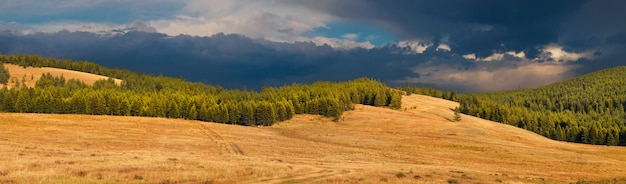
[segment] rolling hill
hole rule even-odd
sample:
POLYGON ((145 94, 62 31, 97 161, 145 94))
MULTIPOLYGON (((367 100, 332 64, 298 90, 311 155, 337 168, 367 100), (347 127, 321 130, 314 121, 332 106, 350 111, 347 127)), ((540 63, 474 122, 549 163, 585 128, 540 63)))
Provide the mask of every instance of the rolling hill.
POLYGON ((606 116, 621 119, 619 105, 619 97, 610 101, 567 101, 594 89, 600 97, 608 93, 600 93, 607 84, 617 97, 621 80, 610 80, 616 73, 604 71, 581 77, 579 82, 566 82, 536 89, 480 94, 440 93, 450 99, 459 99, 460 103, 418 95, 400 97, 400 91, 391 89, 379 81, 363 78, 345 82, 319 82, 311 84, 294 84, 277 88, 267 87, 259 91, 231 90, 169 77, 146 75, 118 69, 110 69, 93 63, 51 59, 28 55, 0 56, 0 61, 9 63, 9 74, 31 83, 48 72, 56 76, 44 76, 47 82, 32 88, 0 89, 0 111, 25 113, 0 113, 0 158, 8 158, 0 160, 0 183, 293 183, 308 182, 331 183, 520 183, 625 182, 626 156, 624 147, 586 145, 554 141, 542 136, 567 141, 614 145, 626 137, 620 135, 621 121, 597 122, 588 126, 587 120, 606 116), (506 123, 511 126, 464 115, 455 123, 452 109, 459 106, 466 113, 506 123), (100 80, 89 86, 58 79, 60 75, 85 81, 112 77, 124 80, 100 80), (566 86, 583 84, 582 91, 572 87, 569 98, 560 99, 558 91, 568 91, 566 86), (553 98, 563 100, 558 106, 546 101, 553 98), (601 126, 608 122, 615 126, 601 126), (533 133, 513 126, 537 132, 533 133))
POLYGON ((356 104, 354 111, 347 111, 336 123, 329 118, 316 115, 296 115, 290 120, 263 127, 240 126, 175 119, 136 117, 2 113, 0 121, 0 183, 302 183, 470 183, 569 183, 581 181, 592 181, 624 182, 623 176, 626 171, 626 147, 588 145, 555 141, 522 129, 465 115, 460 122, 452 122, 452 109, 459 103, 418 95, 402 97, 402 111, 356 104))
MULTIPOLYGON (((4 67, 9 70, 10 78, 8 83, 6 86, 10 88, 16 85, 14 81, 17 81, 29 87, 35 87, 36 81, 44 74, 49 73, 53 76, 58 77, 63 76, 66 80, 73 79, 77 79, 83 81, 86 85, 91 85, 98 80, 105 80, 110 77, 94 74, 64 69, 55 68, 49 67, 27 67, 25 68, 17 65, 4 63, 4 67)), ((116 84, 118 85, 122 84, 120 79, 114 79, 116 84)), ((4 85, 0 84, 1 89, 4 85)))
POLYGON ((592 144, 615 145, 626 145, 626 96, 626 67, 616 67, 595 72, 538 88, 478 94, 465 94, 460 96, 461 108, 464 113, 481 117, 526 129, 556 140, 592 144))

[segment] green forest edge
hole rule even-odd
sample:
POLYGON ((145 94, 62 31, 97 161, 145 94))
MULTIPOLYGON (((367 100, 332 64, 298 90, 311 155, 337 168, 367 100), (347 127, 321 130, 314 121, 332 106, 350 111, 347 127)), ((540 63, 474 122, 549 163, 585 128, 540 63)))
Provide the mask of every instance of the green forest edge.
MULTIPOLYGON (((10 56, 0 55, 0 62, 16 64, 25 67, 53 67, 79 71, 107 76, 124 80, 120 86, 114 84, 113 80, 100 80, 90 87, 77 80, 66 80, 61 77, 45 75, 37 83, 35 88, 20 87, 9 89, 0 89, 0 111, 7 112, 63 113, 80 114, 141 116, 178 118, 243 125, 271 125, 276 122, 290 119, 295 114, 318 114, 339 119, 344 111, 353 109, 353 104, 362 104, 378 106, 387 106, 397 109, 401 107, 401 96, 399 90, 392 90, 379 81, 363 78, 347 82, 319 82, 308 85, 304 84, 294 84, 277 88, 265 87, 259 92, 243 90, 227 90, 221 87, 189 82, 176 78, 146 75, 119 69, 111 69, 89 62, 78 62, 28 55, 16 55, 10 56)), ((537 88, 477 94, 469 93, 461 94, 454 91, 444 91, 429 87, 419 87, 407 85, 398 89, 406 91, 409 95, 413 93, 436 97, 460 102, 460 111, 466 114, 526 129, 555 140, 592 144, 615 145, 626 145, 626 67, 618 67, 597 72, 558 83, 537 88)), ((0 83, 8 81, 8 73, 0 66, 0 83)))
POLYGON ((411 93, 419 94, 441 98, 459 102, 462 113, 522 128, 555 140, 600 145, 626 145, 626 67, 617 67, 596 72, 557 83, 533 89, 526 89, 476 94, 470 93, 458 94, 454 91, 443 91, 430 87, 418 87, 407 85, 401 89, 411 93))
MULTIPOLYGON (((36 83, 34 89, 22 85, 17 87, 0 89, 0 112, 41 113, 138 116, 176 118, 252 126, 261 125, 268 126, 280 121, 289 120, 296 114, 318 114, 338 120, 344 111, 355 109, 353 104, 360 104, 391 107, 398 110, 401 105, 401 93, 390 88, 386 84, 367 78, 362 78, 346 82, 318 82, 311 84, 294 84, 277 88, 265 87, 259 92, 243 90, 227 90, 221 87, 189 82, 176 78, 147 75, 120 69, 110 69, 91 62, 76 62, 69 60, 59 60, 30 55, 0 55, 0 63, 10 63, 25 67, 52 67, 84 72, 112 77, 107 80, 100 80, 89 86, 78 80, 67 80, 62 76, 56 77, 45 73, 36 83), (121 85, 116 85, 112 78, 122 79, 121 85)), ((1 67, 0 74, 7 73, 5 68, 1 67)))

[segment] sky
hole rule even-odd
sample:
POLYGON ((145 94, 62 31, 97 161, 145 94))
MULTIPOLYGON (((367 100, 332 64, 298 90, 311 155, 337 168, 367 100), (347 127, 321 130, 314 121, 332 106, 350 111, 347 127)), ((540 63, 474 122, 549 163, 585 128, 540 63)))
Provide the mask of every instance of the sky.
POLYGON ((495 91, 537 87, 602 69, 626 64, 626 20, 626 1, 616 0, 589 1, 583 0, 397 0, 393 1, 363 0, 157 0, 146 1, 126 0, 51 0, 47 1, 25 0, 0 0, 0 54, 35 54, 50 57, 92 61, 107 66, 127 69, 156 75, 160 74, 232 88, 270 86, 322 80, 340 81, 363 77, 378 79, 393 86, 407 84, 428 85, 443 89, 477 92, 495 91))

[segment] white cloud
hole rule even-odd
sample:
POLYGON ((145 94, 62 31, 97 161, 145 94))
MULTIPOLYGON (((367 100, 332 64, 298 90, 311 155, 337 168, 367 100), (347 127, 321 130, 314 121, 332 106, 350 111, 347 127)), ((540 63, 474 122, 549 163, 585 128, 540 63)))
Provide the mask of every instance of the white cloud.
POLYGON ((322 27, 326 27, 326 22, 336 19, 335 17, 300 6, 292 6, 287 3, 280 3, 273 1, 243 1, 221 0, 203 1, 205 0, 194 0, 189 2, 185 8, 181 11, 181 15, 173 19, 165 19, 152 21, 148 22, 160 32, 170 35, 186 34, 200 36, 209 36, 217 33, 236 34, 241 34, 256 39, 263 39, 271 41, 292 43, 296 41, 310 41, 318 45, 328 45, 334 48, 345 49, 351 49, 359 47, 369 49, 376 47, 368 41, 362 42, 355 41, 360 35, 353 33, 343 35, 339 38, 332 38, 320 36, 310 37, 304 37, 301 33, 322 27))
POLYGON ((311 38, 305 37, 300 37, 295 41, 301 41, 305 42, 309 41, 314 43, 319 46, 323 45, 327 45, 334 48, 347 50, 361 47, 359 48, 371 49, 375 47, 375 45, 374 45, 368 41, 364 42, 358 42, 351 40, 344 39, 332 38, 318 36, 316 37, 311 38))
POLYGON ((143 22, 139 21, 135 21, 132 25, 129 26, 129 28, 137 31, 150 32, 157 32, 157 30, 153 27, 143 22))
POLYGON ((23 30, 21 25, 17 23, 13 22, 6 23, 1 21, 0 22, 0 32, 5 31, 7 31, 12 34, 19 35, 27 34, 33 31, 28 30, 23 30))
POLYGON ((542 53, 537 59, 540 60, 552 60, 558 62, 563 62, 576 61, 582 58, 591 59, 593 59, 593 51, 588 51, 579 53, 573 52, 568 52, 564 50, 562 46, 555 44, 549 44, 540 49, 542 53))
POLYGON ((156 20, 148 22, 152 25, 160 32, 172 35, 186 34, 200 36, 209 36, 217 33, 236 34, 240 34, 257 39, 264 39, 283 42, 294 42, 303 32, 326 26, 325 23, 335 18, 325 13, 315 11, 298 6, 293 6, 287 3, 279 3, 275 1, 249 1, 215 0, 210 1, 200 0, 192 0, 180 11, 180 15, 176 18, 156 20))
MULTIPOLYGON (((310 41, 320 45, 326 44, 336 48, 342 49, 359 47, 371 49, 375 46, 368 41, 362 42, 357 41, 360 35, 355 33, 340 35, 335 38, 321 37, 304 37, 303 33, 319 28, 326 28, 326 23, 340 19, 326 12, 287 2, 271 0, 257 0, 253 1, 245 0, 191 0, 183 2, 172 0, 157 0, 148 2, 127 0, 120 0, 112 2, 104 0, 83 1, 75 0, 62 0, 61 4, 48 3, 50 7, 63 10, 64 11, 46 10, 44 14, 53 14, 75 9, 95 8, 113 3, 115 6, 132 7, 176 5, 165 7, 159 7, 158 11, 174 12, 175 16, 165 17, 155 17, 151 20, 140 20, 146 23, 140 25, 134 24, 105 22, 65 21, 56 21, 26 26, 38 32, 55 32, 63 30, 101 33, 130 28, 150 32, 156 31, 172 36, 183 34, 197 36, 210 36, 218 33, 233 34, 240 34, 255 39, 263 39, 271 41, 292 43, 296 41, 310 41)), ((1 10, 9 7, 22 8, 30 3, 7 3, 1 10)), ((36 6, 42 8, 41 3, 36 6)), ((24 0, 28 2, 33 0, 24 0)))
POLYGON ((440 43, 436 49, 437 51, 441 50, 445 51, 449 51, 447 52, 451 51, 451 49, 449 45, 448 44, 440 43))
POLYGON ((508 51, 510 52, 506 52, 506 54, 519 58, 526 58, 526 56, 524 52, 522 51, 516 53, 515 51, 508 51))
POLYGON ((461 56, 464 58, 470 60, 475 60, 477 58, 475 54, 473 52, 472 54, 468 54, 461 56))
POLYGON ((564 47, 554 44, 549 44, 540 49, 541 54, 535 58, 527 58, 525 52, 521 51, 520 52, 510 51, 502 53, 495 52, 491 55, 483 58, 479 58, 472 54, 462 55, 466 59, 471 59, 477 61, 484 61, 489 62, 509 60, 516 58, 521 61, 525 61, 558 62, 563 62, 576 61, 582 58, 590 59, 594 59, 593 55, 594 51, 589 51, 577 53, 575 52, 568 52, 562 49, 564 47))
POLYGON ((527 58, 525 52, 508 51, 500 53, 496 52, 489 56, 482 58, 478 57, 473 53, 461 55, 465 59, 485 62, 477 62, 473 68, 459 67, 452 66, 448 63, 435 65, 431 62, 423 64, 414 68, 413 72, 419 74, 420 77, 410 77, 398 82, 420 83, 435 84, 442 88, 458 88, 473 91, 495 91, 520 88, 532 88, 564 80, 575 76, 574 69, 582 67, 581 65, 562 62, 542 62, 547 61, 545 57, 566 59, 569 60, 576 59, 585 54, 580 55, 576 55, 572 53, 563 54, 562 48, 546 47, 548 48, 543 52, 551 54, 543 54, 542 58, 527 58), (558 54, 551 55, 553 52, 558 54))
POLYGON ((484 58, 480 58, 477 60, 482 61, 489 61, 487 62, 494 61, 500 61, 504 58, 504 54, 500 53, 495 53, 490 56, 484 58))
POLYGON ((572 70, 581 67, 580 65, 568 64, 542 63, 527 63, 519 66, 500 67, 493 69, 480 68, 467 70, 461 69, 456 69, 447 65, 437 66, 419 66, 413 69, 413 72, 417 73, 421 76, 417 78, 411 77, 399 82, 436 84, 440 87, 447 88, 459 87, 463 89, 474 91, 495 91, 520 88, 532 88, 564 80, 576 76, 572 70))
POLYGON ((359 34, 351 33, 349 34, 345 34, 342 36, 344 39, 351 40, 356 40, 359 36, 359 34))
POLYGON ((476 54, 466 55, 462 56, 467 59, 471 59, 470 57, 473 56, 473 60, 480 61, 488 61, 486 62, 500 61, 505 60, 506 57, 513 57, 518 58, 522 60, 528 60, 526 57, 525 53, 522 51, 518 52, 512 51, 507 51, 509 52, 501 53, 493 53, 492 55, 482 58, 478 58, 474 55, 476 54), (469 57, 465 57, 466 56, 467 56, 469 57))
POLYGON ((396 44, 398 46, 396 47, 404 48, 408 48, 409 50, 409 52, 405 52, 404 54, 421 54, 427 49, 432 46, 433 46, 433 43, 431 42, 422 41, 418 40, 413 40, 411 41, 401 41, 396 44))

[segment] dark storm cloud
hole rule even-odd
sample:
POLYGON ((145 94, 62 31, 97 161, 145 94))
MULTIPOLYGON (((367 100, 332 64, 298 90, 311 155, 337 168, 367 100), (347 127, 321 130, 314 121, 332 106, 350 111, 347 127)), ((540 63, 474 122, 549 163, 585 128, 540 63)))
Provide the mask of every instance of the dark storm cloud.
POLYGON ((123 68, 141 72, 184 78, 188 80, 220 85, 229 88, 239 88, 245 86, 258 89, 264 85, 276 86, 296 82, 311 82, 321 80, 349 80, 365 76, 387 81, 400 80, 407 76, 416 76, 410 69, 421 56, 414 56, 399 54, 390 54, 387 48, 371 49, 336 50, 328 46, 318 46, 309 42, 283 43, 255 40, 239 35, 216 34, 210 37, 202 37, 181 35, 173 37, 158 33, 137 32, 133 31, 123 34, 104 36, 86 32, 74 32, 62 31, 57 33, 42 33, 19 36, 7 33, 0 35, 0 52, 6 54, 26 53, 58 58, 71 58, 75 60, 87 60, 111 67, 123 68))
POLYGON ((611 36, 607 38, 606 42, 612 44, 626 44, 626 32, 622 32, 611 36))
POLYGON ((350 1, 325 1, 321 3, 302 0, 294 3, 324 11, 345 19, 361 21, 384 26, 404 39, 428 39, 436 41, 443 39, 449 41, 453 51, 461 53, 475 53, 480 56, 488 56, 495 50, 506 51, 510 50, 532 52, 539 46, 558 41, 559 32, 561 27, 561 23, 570 20, 581 8, 588 1, 580 0, 540 1, 516 0, 505 1, 499 0, 480 0, 476 1, 456 0, 443 0, 437 1, 423 0, 401 1, 356 0, 350 1))
POLYGON ((583 5, 578 13, 573 16, 569 21, 563 23, 560 32, 560 37, 559 41, 568 49, 573 51, 586 50, 595 50, 599 57, 590 61, 584 61, 578 62, 584 66, 577 70, 577 74, 583 74, 615 66, 626 65, 626 51, 626 22, 622 20, 626 15, 626 1, 613 0, 615 1, 591 1, 583 5))
MULTIPOLYGON (((108 66, 124 68, 142 72, 185 78, 189 80, 221 85, 230 88, 259 88, 264 85, 274 86, 296 82, 310 82, 320 80, 347 80, 367 76, 397 85, 405 82, 435 85, 442 88, 475 91, 487 91, 535 87, 605 68, 624 64, 626 45, 626 24, 622 19, 626 14, 626 1, 611 0, 601 1, 504 1, 486 0, 474 1, 454 0, 432 1, 423 0, 407 1, 386 1, 362 0, 330 1, 279 0, 278 3, 286 3, 329 14, 343 22, 384 27, 400 39, 399 43, 371 49, 342 50, 325 45, 321 46, 308 42, 283 43, 252 39, 248 37, 234 34, 219 34, 209 37, 179 35, 173 37, 162 34, 148 25, 138 22, 129 29, 116 30, 120 35, 104 35, 85 32, 68 32, 23 34, 18 23, 0 23, 0 52, 7 54, 24 53, 92 61, 108 66), (451 50, 437 49, 442 44, 449 46, 451 50)), ((277 31, 284 34, 297 34, 297 30, 286 28, 277 31)))
POLYGON ((102 34, 62 31, 55 33, 44 33, 17 35, 8 32, 0 32, 0 52, 6 54, 27 53, 50 57, 92 61, 106 66, 122 68, 146 73, 184 78, 188 80, 220 85, 229 88, 240 88, 244 86, 254 89, 259 89, 264 85, 276 86, 298 82, 312 82, 322 80, 336 81, 367 77, 381 80, 393 86, 409 83, 430 85, 441 88, 463 91, 488 91, 526 87, 534 87, 572 77, 571 70, 579 68, 579 64, 560 64, 540 63, 506 54, 501 60, 492 62, 479 62, 465 59, 461 56, 432 46, 416 53, 414 48, 390 44, 386 46, 372 49, 355 49, 349 50, 335 49, 327 45, 319 46, 309 42, 283 43, 251 39, 242 35, 228 34, 217 34, 210 37, 205 37, 181 35, 172 37, 164 34, 132 31, 121 34, 102 34))
MULTIPOLYGON (((400 1, 356 0, 346 1, 300 1, 288 1, 288 2, 326 12, 347 20, 354 20, 385 27, 400 37, 407 40, 416 39, 447 43, 451 47, 452 52, 460 55, 474 53, 476 57, 483 58, 493 54, 511 51, 519 52, 523 51, 528 59, 533 59, 545 54, 542 50, 547 45, 555 44, 563 47, 563 51, 574 53, 593 52, 595 58, 588 58, 575 61, 576 75, 584 74, 606 68, 625 64, 626 52, 626 23, 623 19, 626 15, 626 1, 616 0, 595 1, 583 0, 554 0, 546 1, 524 0, 479 0, 475 1, 455 0, 442 0, 438 1, 422 0, 400 1)), ((547 62, 541 59, 536 62, 547 62)))

